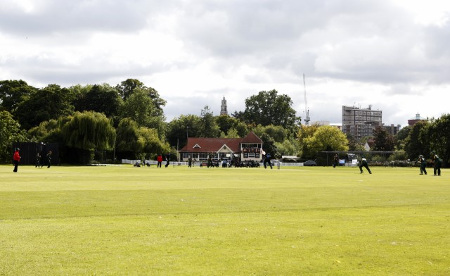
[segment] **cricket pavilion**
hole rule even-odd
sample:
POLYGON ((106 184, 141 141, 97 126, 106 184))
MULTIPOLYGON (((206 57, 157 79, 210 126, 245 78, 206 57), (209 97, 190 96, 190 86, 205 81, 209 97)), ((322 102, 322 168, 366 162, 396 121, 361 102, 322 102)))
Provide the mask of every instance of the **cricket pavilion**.
POLYGON ((262 158, 261 154, 263 143, 261 139, 257 135, 251 132, 242 138, 197 138, 189 137, 186 145, 179 151, 180 155, 181 161, 187 161, 190 157, 196 161, 205 161, 210 157, 214 160, 232 160, 237 159, 242 162, 251 161, 259 162, 262 158))

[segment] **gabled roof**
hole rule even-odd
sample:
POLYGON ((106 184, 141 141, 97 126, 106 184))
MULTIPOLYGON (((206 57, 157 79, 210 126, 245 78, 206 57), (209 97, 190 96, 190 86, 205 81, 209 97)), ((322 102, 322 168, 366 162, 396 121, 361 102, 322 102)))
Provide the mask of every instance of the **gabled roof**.
POLYGON ((225 144, 217 151, 220 152, 236 152, 234 151, 229 147, 225 144))
POLYGON ((200 138, 188 137, 187 145, 182 148, 179 152, 194 152, 192 153, 201 152, 216 152, 224 148, 229 148, 233 152, 240 152, 240 143, 249 143, 262 144, 262 140, 251 131, 246 137, 242 138, 200 138))
POLYGON ((197 138, 189 137, 187 145, 182 148, 179 152, 216 152, 225 146, 235 152, 239 151, 239 147, 241 138, 197 138))
POLYGON ((246 137, 242 138, 241 144, 242 143, 262 143, 262 140, 253 132, 249 132, 246 137))

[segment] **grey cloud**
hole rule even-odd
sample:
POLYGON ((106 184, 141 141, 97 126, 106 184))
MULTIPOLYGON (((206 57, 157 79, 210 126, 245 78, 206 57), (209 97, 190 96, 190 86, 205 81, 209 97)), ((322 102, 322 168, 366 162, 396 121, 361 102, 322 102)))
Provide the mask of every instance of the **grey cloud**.
POLYGON ((308 10, 319 10, 311 6, 324 1, 316 1, 303 4, 297 1, 239 1, 235 0, 212 4, 201 3, 201 9, 196 2, 184 7, 185 11, 182 16, 177 31, 181 36, 212 54, 228 57, 238 55, 254 55, 265 51, 276 50, 285 43, 301 36, 304 31, 315 25, 322 25, 325 20, 320 16, 314 16, 314 12, 309 13, 308 10))
MULTIPOLYGON (((133 0, 124 2, 111 0, 81 1, 43 0, 35 2, 43 4, 30 13, 9 6, 0 8, 0 31, 2 37, 15 38, 14 43, 31 43, 24 51, 38 49, 34 58, 26 52, 23 56, 13 51, 0 53, 0 68, 29 82, 54 83, 65 85, 108 82, 113 85, 129 77, 150 79, 156 74, 170 75, 171 71, 187 71, 208 68, 211 72, 237 79, 235 84, 230 81, 229 87, 207 92, 207 96, 199 96, 206 91, 187 91, 184 99, 173 96, 179 91, 164 91, 164 88, 155 87, 168 102, 165 111, 167 116, 192 113, 197 115, 206 104, 216 113, 222 96, 234 95, 228 99, 230 104, 229 111, 242 110, 242 106, 234 108, 230 101, 242 104, 246 98, 263 90, 277 89, 281 93, 285 93, 279 85, 298 83, 299 96, 295 95, 294 104, 298 105, 303 102, 301 77, 303 73, 319 82, 335 82, 348 81, 356 83, 373 84, 388 88, 380 93, 384 95, 415 96, 419 93, 415 85, 448 85, 450 72, 450 21, 441 26, 426 26, 415 24, 414 19, 408 12, 397 7, 390 1, 368 0, 319 0, 315 1, 275 0, 182 1, 176 0, 160 1, 133 0), (120 34, 138 33, 144 31, 149 34, 162 32, 183 46, 173 48, 182 52, 179 58, 160 61, 145 59, 150 65, 143 66, 131 55, 114 53, 114 46, 109 52, 107 44, 92 50, 94 34, 108 33, 120 39, 120 34), (82 52, 73 64, 66 64, 74 59, 57 60, 54 56, 65 57, 64 53, 69 52, 76 56, 78 50, 82 52), (244 91, 237 83, 246 80, 245 87, 258 87, 251 91, 244 91), (243 72, 244 76, 235 76, 236 71, 243 72), (30 37, 27 41, 16 38, 30 37)), ((334 122, 340 118, 340 102, 336 99, 321 103, 311 99, 313 121, 317 118, 334 122)), ((342 104, 351 104, 359 99, 355 94, 342 99, 342 104)), ((328 90, 323 95, 334 95, 328 90)), ((130 46, 128 51, 132 53, 134 48, 130 46)), ((150 38, 146 43, 154 43, 150 38)), ((302 108, 297 113, 302 116, 302 108)), ((145 44, 142 52, 145 56, 145 44)))
MULTIPOLYGON (((389 25, 378 15, 387 13, 387 7, 380 5, 378 1, 364 1, 364 5, 359 1, 267 1, 253 0, 244 2, 235 0, 217 3, 213 5, 197 2, 184 7, 185 12, 181 15, 178 33, 188 40, 201 46, 212 53, 227 56, 253 54, 268 51, 282 51, 285 46, 292 50, 296 48, 301 49, 300 39, 306 34, 316 30, 321 30, 340 25, 354 29, 359 29, 361 33, 367 33, 367 27, 362 30, 362 22, 366 21, 372 32, 375 28, 378 32, 384 32, 389 25)), ((349 30, 350 34, 355 35, 355 31, 349 30)))
POLYGON ((444 25, 440 26, 430 26, 425 29, 426 49, 427 56, 432 59, 436 59, 443 58, 448 59, 450 56, 450 50, 448 46, 450 43, 450 16, 449 14, 448 19, 444 25))
POLYGON ((126 67, 112 66, 107 62, 107 57, 103 57, 95 59, 85 59, 81 60, 79 65, 61 64, 57 59, 37 57, 30 58, 18 59, 8 65, 11 72, 19 78, 21 78, 32 84, 36 83, 44 86, 48 84, 55 83, 66 87, 78 84, 90 84, 107 83, 114 85, 128 78, 135 78, 139 79, 148 75, 167 70, 166 65, 156 64, 144 65, 128 63, 126 67))
MULTIPOLYGON (((245 63, 256 68, 261 67, 271 70, 290 70, 294 75, 300 72, 312 72, 318 76, 374 82, 384 81, 391 82, 402 82, 407 80, 412 73, 421 74, 421 68, 426 65, 409 51, 411 46, 423 41, 421 35, 414 34, 412 23, 405 13, 383 2, 373 0, 361 2, 356 0, 346 1, 325 0, 313 1, 285 1, 257 0, 241 1, 237 0, 220 2, 214 1, 197 1, 193 2, 169 1, 131 1, 120 3, 105 0, 101 1, 49 1, 35 14, 27 14, 21 11, 17 11, 0 16, 0 28, 16 28, 18 32, 39 33, 68 32, 67 36, 60 35, 51 37, 60 41, 81 39, 72 33, 79 31, 86 32, 90 31, 133 32, 146 28, 149 21, 176 14, 177 22, 175 30, 181 37, 186 46, 197 55, 205 58, 213 56, 227 66, 233 66, 232 61, 236 64, 245 63), (326 47, 332 47, 333 51, 326 51, 326 47)), ((438 42, 427 46, 430 52, 435 53, 446 51, 438 42)), ((430 43, 441 37, 445 30, 431 30, 432 38, 430 43)))
POLYGON ((154 18, 158 11, 165 10, 165 6, 169 5, 170 1, 147 1, 143 0, 127 1, 113 1, 109 0, 91 1, 71 1, 50 0, 36 2, 37 6, 33 12, 27 12, 11 6, 4 9, 0 9, 0 30, 7 33, 39 36, 44 35, 61 32, 66 33, 100 31, 123 32, 134 32, 147 26, 147 21, 151 21, 154 18))
POLYGON ((255 1, 232 1, 207 3, 195 2, 187 6, 183 6, 184 12, 180 15, 177 31, 194 52, 205 57, 212 56, 219 59, 248 64, 256 68, 265 68, 269 70, 290 70, 294 75, 306 71, 311 72, 317 76, 376 83, 401 83, 413 80, 422 81, 426 79, 431 81, 442 76, 432 76, 427 73, 430 69, 440 69, 448 73, 448 65, 424 59, 424 47, 435 55, 449 52, 441 40, 429 46, 434 40, 448 37, 448 28, 434 29, 434 34, 413 22, 409 14, 384 1, 255 1), (433 35, 429 42, 424 38, 427 31, 433 35))

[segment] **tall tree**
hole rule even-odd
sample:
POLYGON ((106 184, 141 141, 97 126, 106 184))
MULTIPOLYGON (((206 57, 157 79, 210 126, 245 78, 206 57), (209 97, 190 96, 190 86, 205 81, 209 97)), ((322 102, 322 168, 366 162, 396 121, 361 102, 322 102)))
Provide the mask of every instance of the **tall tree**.
POLYGON ((140 81, 136 79, 128 79, 124 81, 122 81, 118 86, 117 84, 116 88, 124 101, 125 100, 130 96, 131 96, 136 89, 144 88, 144 84, 140 81))
POLYGON ((37 126, 42 122, 52 119, 57 119, 61 116, 67 116, 73 113, 74 109, 73 105, 71 103, 73 100, 73 96, 69 90, 65 88, 61 88, 59 85, 51 84, 44 88, 38 90, 30 95, 28 99, 23 102, 18 106, 16 114, 17 118, 24 129, 28 129, 32 127, 37 126))
POLYGON ((80 112, 85 111, 93 111, 105 114, 107 117, 111 118, 115 117, 119 115, 119 110, 123 102, 117 90, 106 83, 102 85, 98 85, 88 86, 86 88, 80 87, 72 87, 71 89, 77 90, 78 92, 74 101, 75 110, 80 112))
POLYGON ((248 130, 247 125, 243 122, 233 117, 232 117, 225 115, 215 116, 216 122, 221 132, 221 135, 229 137, 229 131, 232 130, 233 132, 233 136, 241 137, 243 137, 247 135, 248 134, 248 130))
POLYGON ((116 88, 124 101, 125 101, 132 95, 137 91, 144 91, 150 99, 152 99, 154 107, 156 108, 155 115, 160 116, 164 116, 163 112, 163 108, 167 102, 160 97, 159 93, 153 88, 145 86, 142 82, 136 79, 128 79, 120 83, 122 84, 117 85, 116 88))
POLYGON ((164 134, 164 122, 165 118, 159 109, 155 105, 154 101, 149 95, 146 90, 140 89, 136 89, 133 94, 129 96, 122 106, 121 117, 124 118, 130 118, 137 122, 139 126, 157 129, 161 139, 163 138, 164 134))
POLYGON ((0 110, 5 110, 14 115, 19 105, 24 101, 28 99, 30 95, 34 93, 37 89, 33 87, 28 85, 25 81, 21 80, 5 80, 0 82, 0 110))
MULTIPOLYGON (((292 132, 296 132, 296 127, 299 122, 299 117, 296 116, 296 112, 292 107, 293 102, 289 96, 285 95, 279 95, 275 89, 270 91, 262 91, 255 95, 248 98, 245 101, 246 108, 243 114, 244 120, 249 124, 260 124, 264 126, 271 125, 281 126, 286 129, 292 132)), ((239 113, 234 115, 239 116, 239 113)))
POLYGON ((159 94, 158 91, 153 88, 149 87, 145 87, 145 90, 150 98, 152 99, 153 103, 156 108, 157 116, 164 117, 163 107, 167 104, 166 100, 162 99, 159 94))

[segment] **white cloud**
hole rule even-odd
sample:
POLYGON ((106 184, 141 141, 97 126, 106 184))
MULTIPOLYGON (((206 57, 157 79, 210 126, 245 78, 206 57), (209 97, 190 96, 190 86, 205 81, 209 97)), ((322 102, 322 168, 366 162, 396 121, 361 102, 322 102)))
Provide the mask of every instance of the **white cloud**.
POLYGON ((429 25, 434 25, 441 26, 447 22, 448 22, 450 15, 450 2, 439 0, 429 0, 425 1, 419 0, 392 0, 398 6, 407 11, 412 15, 414 19, 414 23, 418 24, 429 25))

